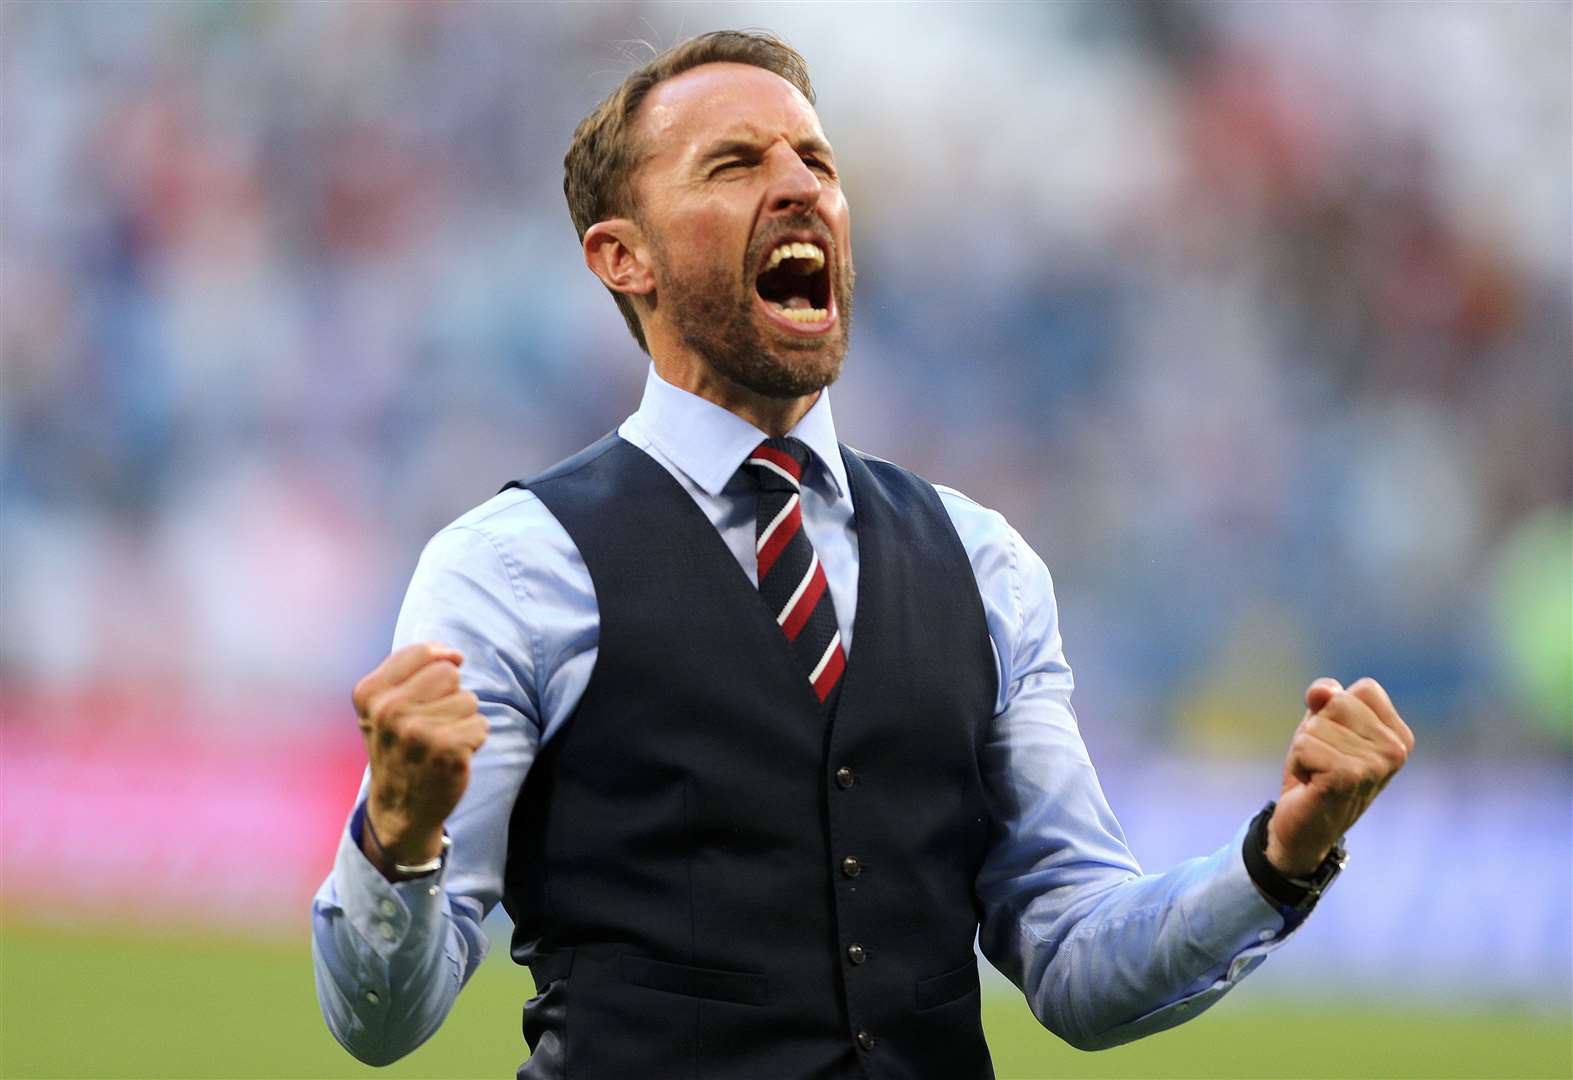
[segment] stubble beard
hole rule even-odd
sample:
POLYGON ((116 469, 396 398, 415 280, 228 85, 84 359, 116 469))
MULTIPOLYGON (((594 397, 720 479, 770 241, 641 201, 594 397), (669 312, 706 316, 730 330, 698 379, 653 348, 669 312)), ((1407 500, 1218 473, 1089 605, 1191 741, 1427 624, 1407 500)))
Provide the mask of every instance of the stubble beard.
MULTIPOLYGON (((663 284, 659 301, 670 305, 670 318, 685 346, 699 356, 712 370, 749 391, 774 399, 793 399, 815 393, 834 382, 841 373, 848 344, 852 309, 852 287, 856 276, 849 260, 834 262, 831 279, 838 315, 834 332, 823 338, 797 338, 760 324, 753 285, 716 266, 694 275, 673 274, 663 246, 654 244, 653 249, 663 284)), ((759 265, 759 243, 750 248, 746 265, 759 265)))

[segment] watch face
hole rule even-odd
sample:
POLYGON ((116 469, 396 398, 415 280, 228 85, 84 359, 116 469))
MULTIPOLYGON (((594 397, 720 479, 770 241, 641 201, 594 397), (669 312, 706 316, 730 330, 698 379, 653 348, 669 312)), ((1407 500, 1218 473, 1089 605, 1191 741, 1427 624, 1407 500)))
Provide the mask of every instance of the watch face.
POLYGON ((1342 871, 1348 860, 1348 854, 1340 840, 1313 874, 1309 882, 1309 894, 1301 906, 1308 908, 1313 904, 1342 871))

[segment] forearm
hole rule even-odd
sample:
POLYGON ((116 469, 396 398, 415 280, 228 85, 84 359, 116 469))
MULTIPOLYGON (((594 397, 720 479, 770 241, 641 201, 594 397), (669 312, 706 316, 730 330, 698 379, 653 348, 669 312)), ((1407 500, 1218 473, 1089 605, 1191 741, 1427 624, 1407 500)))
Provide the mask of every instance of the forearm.
MULTIPOLYGON (((462 770, 451 769, 449 783, 412 784, 407 768, 382 768, 375 786, 369 768, 356 799, 359 807, 377 791, 376 831, 383 857, 354 816, 341 841, 332 873, 316 897, 313 913, 314 966, 321 1010, 334 1036, 360 1061, 383 1064, 406 1054, 435 1032, 488 949, 481 921, 501 895, 512 808, 542 737, 534 649, 504 651, 496 642, 530 642, 540 634, 538 624, 525 621, 516 602, 519 591, 499 553, 500 537, 466 526, 441 531, 423 554, 400 615, 389 660, 420 643, 438 645, 428 660, 446 655, 458 669, 460 691, 473 697, 487 735, 468 762, 468 781, 451 813, 443 809, 462 770), (391 864, 419 865, 439 853, 444 828, 453 840, 438 874, 396 884, 391 864)), ((357 685, 357 706, 383 766, 402 764, 387 759, 378 722, 394 719, 388 687, 408 684, 368 678, 357 685)), ((529 579, 540 604, 530 610, 539 620, 569 607, 551 592, 556 574, 529 579)), ((397 743, 413 734, 407 717, 383 726, 397 743)), ((593 603, 572 608, 580 621, 565 620, 579 630, 596 619, 593 603)), ((455 702, 451 680, 428 689, 455 702)), ((504 506, 539 506, 517 492, 504 506)), ((519 534, 535 537, 540 523, 523 522, 519 534)), ((450 767, 462 764, 446 747, 450 767)))
POLYGON ((319 1004, 332 1035, 354 1056, 367 1064, 384 1065, 404 1056, 428 1039, 445 1018, 465 981, 484 957, 487 947, 478 903, 465 897, 451 897, 446 889, 446 871, 400 884, 389 883, 359 850, 361 837, 346 829, 332 874, 319 892, 313 904, 313 957, 319 1004))
POLYGON ((1134 876, 1108 867, 1106 872, 1089 870, 1080 882, 1041 892, 1007 915, 1004 911, 985 921, 983 947, 991 959, 1021 987, 1034 1013, 1045 1026, 1080 1049, 1099 1049, 1127 1042, 1188 1020, 1210 1006, 1253 969, 1279 942, 1283 921, 1249 881, 1239 851, 1243 831, 1213 855, 1184 862, 1165 874, 1134 876))

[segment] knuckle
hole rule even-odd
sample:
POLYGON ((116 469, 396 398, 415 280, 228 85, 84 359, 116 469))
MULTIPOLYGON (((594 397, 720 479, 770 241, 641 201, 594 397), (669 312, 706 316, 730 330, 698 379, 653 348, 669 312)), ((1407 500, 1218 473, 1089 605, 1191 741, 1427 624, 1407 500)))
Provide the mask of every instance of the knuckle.
POLYGON ((402 728, 402 733, 407 740, 426 746, 430 746, 436 743, 438 734, 434 729, 431 718, 421 713, 411 713, 405 718, 402 728))
POLYGON ((412 733, 411 726, 407 718, 395 712, 377 721, 373 729, 379 734, 385 745, 407 744, 411 741, 412 733))
POLYGON ((446 740, 441 744, 433 749, 430 756, 431 765, 435 769, 452 774, 463 773, 468 767, 469 753, 468 748, 451 740, 446 740))
POLYGON ((372 676, 368 674, 360 679, 353 687, 351 696, 353 705, 356 711, 360 716, 364 717, 368 714, 370 701, 374 693, 375 685, 372 676))
POLYGON ((1330 722, 1347 727, 1363 707, 1358 697, 1348 691, 1344 691, 1335 696, 1324 711, 1327 718, 1330 722))
POLYGON ((392 690, 373 694, 367 702, 366 715, 373 725, 379 727, 389 727, 398 715, 398 697, 392 690))

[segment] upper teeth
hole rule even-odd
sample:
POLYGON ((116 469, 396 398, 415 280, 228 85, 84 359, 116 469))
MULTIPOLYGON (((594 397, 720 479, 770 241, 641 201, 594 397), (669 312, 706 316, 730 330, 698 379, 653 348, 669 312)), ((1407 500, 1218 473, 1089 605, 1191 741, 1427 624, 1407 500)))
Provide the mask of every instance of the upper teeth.
POLYGON ((767 272, 778 267, 783 260, 801 260, 805 265, 791 268, 802 274, 815 273, 825 265, 825 255, 818 245, 812 243, 792 242, 781 244, 771 252, 769 259, 765 268, 767 272))

